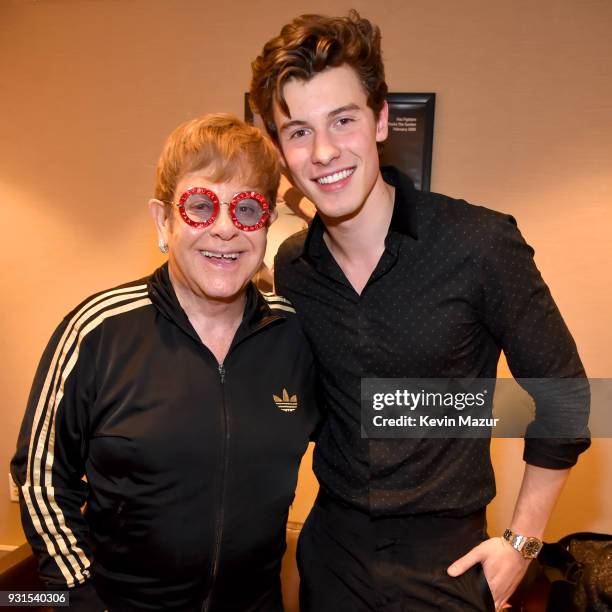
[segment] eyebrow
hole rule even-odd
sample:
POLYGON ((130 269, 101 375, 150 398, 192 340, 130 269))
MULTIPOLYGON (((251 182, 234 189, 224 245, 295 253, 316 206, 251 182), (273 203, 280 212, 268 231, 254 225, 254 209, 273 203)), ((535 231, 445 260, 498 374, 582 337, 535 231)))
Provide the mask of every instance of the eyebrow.
POLYGON ((332 111, 328 114, 328 117, 331 118, 336 116, 345 112, 351 111, 360 110, 360 108, 357 104, 353 103, 348 104, 332 111))
MULTIPOLYGON (((356 103, 351 103, 340 107, 329 112, 327 116, 329 118, 333 118, 340 114, 344 113, 344 112, 360 110, 360 108, 356 103)), ((294 127, 303 126, 307 125, 306 121, 296 119, 283 123, 280 129, 281 133, 282 132, 294 127)))

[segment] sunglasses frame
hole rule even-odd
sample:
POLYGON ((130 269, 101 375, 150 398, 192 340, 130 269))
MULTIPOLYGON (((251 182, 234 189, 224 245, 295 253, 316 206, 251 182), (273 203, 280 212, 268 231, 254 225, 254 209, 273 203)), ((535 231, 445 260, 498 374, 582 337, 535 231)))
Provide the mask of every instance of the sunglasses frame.
POLYGON ((177 206, 183 220, 189 225, 194 228, 201 229, 213 224, 217 218, 219 213, 221 204, 226 204, 229 208, 231 218, 234 226, 243 231, 255 231, 262 228, 266 224, 270 217, 270 208, 265 196, 258 192, 252 191, 243 191, 235 194, 230 202, 221 202, 215 193, 209 189, 204 187, 190 187, 181 196, 177 206), (214 207, 213 213, 207 221, 202 222, 194 221, 189 217, 185 208, 185 204, 188 198, 193 195, 205 195, 210 198, 213 203, 214 207), (253 199, 259 202, 263 211, 262 215, 258 223, 250 226, 242 224, 237 218, 235 210, 237 205, 244 199, 253 199))

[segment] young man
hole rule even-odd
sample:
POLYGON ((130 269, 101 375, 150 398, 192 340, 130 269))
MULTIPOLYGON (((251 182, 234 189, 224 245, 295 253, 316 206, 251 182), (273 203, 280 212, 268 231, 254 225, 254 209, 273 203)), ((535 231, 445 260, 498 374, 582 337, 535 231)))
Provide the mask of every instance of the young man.
MULTIPOLYGON (((277 288, 295 305, 313 347, 322 380, 328 414, 315 450, 314 469, 321 485, 320 495, 303 529, 299 549, 302 609, 323 612, 329 610, 484 610, 504 607, 538 549, 550 512, 573 464, 589 444, 588 439, 526 439, 524 456, 527 468, 508 534, 487 537, 484 510, 495 494, 488 439, 431 439, 377 440, 361 438, 360 385, 361 378, 494 378, 501 349, 505 353, 514 376, 524 378, 569 378, 583 380, 585 375, 573 341, 533 261, 531 248, 524 242, 511 217, 442 196, 415 191, 410 179, 395 168, 379 168, 377 147, 387 136, 386 88, 378 28, 352 11, 346 19, 307 15, 295 19, 270 40, 253 64, 251 99, 279 149, 294 182, 319 210, 309 230, 293 237, 282 245, 275 263, 277 288)), ((567 410, 582 423, 589 412, 585 380, 574 397, 557 400, 537 397, 538 425, 556 411, 567 410)))

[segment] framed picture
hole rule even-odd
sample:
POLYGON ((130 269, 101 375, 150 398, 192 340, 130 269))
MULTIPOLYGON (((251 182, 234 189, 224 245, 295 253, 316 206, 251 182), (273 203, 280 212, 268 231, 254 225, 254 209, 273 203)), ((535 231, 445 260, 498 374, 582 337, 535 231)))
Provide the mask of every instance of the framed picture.
MULTIPOLYGON (((380 153, 381 165, 392 165, 396 166, 411 177, 417 189, 428 191, 430 187, 432 162, 435 101, 435 93, 388 93, 387 98, 389 109, 389 131, 387 140, 382 144, 380 153)), ((249 93, 244 94, 244 110, 245 122, 264 128, 261 118, 253 113, 249 103, 249 93)))
POLYGON ((389 131, 387 139, 382 144, 381 165, 392 165, 396 166, 411 177, 417 189, 429 192, 430 187, 432 163, 435 93, 388 93, 387 98, 389 109, 389 131))

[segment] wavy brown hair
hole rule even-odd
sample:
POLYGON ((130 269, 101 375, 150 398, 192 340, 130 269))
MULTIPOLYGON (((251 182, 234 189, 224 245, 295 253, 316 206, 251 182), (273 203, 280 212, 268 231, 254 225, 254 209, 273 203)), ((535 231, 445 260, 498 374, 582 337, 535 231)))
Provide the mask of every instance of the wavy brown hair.
POLYGON ((282 28, 280 34, 266 43, 261 54, 252 63, 252 78, 250 90, 250 101, 253 111, 260 114, 271 137, 278 143, 278 136, 273 115, 273 106, 275 101, 286 115, 291 116, 283 94, 283 87, 289 79, 307 80, 329 67, 336 67, 346 64, 354 69, 367 94, 367 102, 377 118, 383 106, 388 89, 385 79, 381 50, 381 36, 379 28, 360 16, 355 10, 351 10, 347 17, 329 17, 312 14, 299 16, 282 28))

